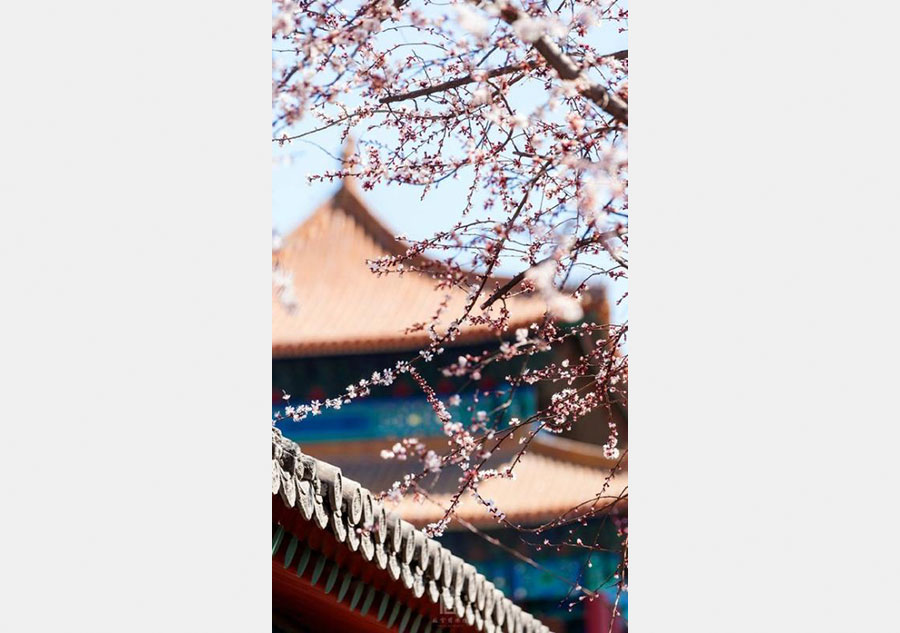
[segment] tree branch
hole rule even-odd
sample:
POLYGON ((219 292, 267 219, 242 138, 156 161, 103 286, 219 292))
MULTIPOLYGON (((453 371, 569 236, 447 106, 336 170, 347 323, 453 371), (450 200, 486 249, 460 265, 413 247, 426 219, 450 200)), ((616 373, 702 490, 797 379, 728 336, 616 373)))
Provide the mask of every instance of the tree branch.
MULTIPOLYGON (((483 311, 499 299, 505 295, 524 279, 528 272, 546 262, 554 259, 554 256, 549 256, 517 274, 506 283, 495 291, 480 307, 483 311)), ((610 251, 606 245, 606 240, 613 237, 620 237, 622 234, 620 230, 614 230, 580 240, 573 245, 572 251, 578 250, 587 246, 599 243, 603 245, 605 250, 610 251)), ((625 265, 617 259, 616 261, 622 265, 625 265)))
MULTIPOLYGON (((476 78, 471 75, 409 92, 396 95, 391 95, 380 99, 378 103, 385 104, 407 100, 452 89, 475 82, 476 78)), ((508 74, 518 71, 532 70, 538 66, 537 62, 532 61, 500 67, 487 72, 486 77, 491 78, 508 74)), ((628 59, 628 49, 618 51, 601 57, 611 57, 619 60, 628 59)))
MULTIPOLYGON (((382 104, 392 103, 427 95, 456 88, 477 81, 471 75, 467 77, 459 78, 435 85, 406 93, 381 98, 379 102, 382 104)), ((538 64, 532 61, 500 67, 487 72, 487 77, 491 78, 512 73, 518 71, 523 71, 535 68, 538 64)))
MULTIPOLYGON (((564 80, 586 79, 581 70, 573 60, 567 55, 546 35, 542 35, 532 44, 545 60, 558 74, 564 80)), ((598 106, 619 121, 627 125, 628 121, 628 105, 626 101, 597 84, 589 82, 587 86, 580 90, 581 94, 595 102, 598 106)), ((523 12, 509 5, 505 5, 500 12, 502 19, 511 25, 523 17, 527 17, 523 12)))

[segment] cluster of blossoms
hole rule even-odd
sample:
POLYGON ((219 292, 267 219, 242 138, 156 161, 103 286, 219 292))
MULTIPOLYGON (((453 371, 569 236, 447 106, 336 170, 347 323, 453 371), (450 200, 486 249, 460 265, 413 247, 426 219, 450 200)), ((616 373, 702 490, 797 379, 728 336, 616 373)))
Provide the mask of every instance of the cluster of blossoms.
POLYGON ((472 496, 476 498, 487 510, 492 517, 498 522, 506 522, 506 514, 498 507, 493 499, 485 498, 478 494, 477 490, 473 489, 472 492, 472 496))
POLYGON ((618 443, 618 433, 615 422, 609 422, 610 434, 607 443, 603 445, 604 456, 608 459, 618 459, 620 455, 620 451, 617 447, 618 443))
MULTIPOLYGON (((390 386, 395 381, 397 375, 409 372, 411 368, 410 362, 398 361, 394 367, 374 372, 369 379, 362 379, 357 383, 351 384, 346 387, 346 393, 332 398, 327 398, 323 401, 315 400, 307 404, 296 405, 286 405, 283 411, 276 411, 273 416, 273 425, 280 420, 288 419, 294 422, 300 422, 311 416, 321 415, 323 409, 330 409, 339 410, 343 405, 350 404, 353 400, 370 395, 372 388, 378 386, 390 386)), ((290 401, 290 394, 284 393, 283 397, 284 401, 290 401)))
POLYGON ((421 455, 425 453, 425 447, 422 442, 415 438, 404 438, 399 442, 395 443, 390 450, 381 450, 381 457, 384 459, 391 459, 406 460, 408 455, 421 455))
POLYGON ((423 391, 428 402, 431 406, 440 422, 446 425, 451 422, 451 416, 444 405, 436 395, 435 391, 431 387, 419 373, 415 369, 411 368, 409 372, 412 377, 423 391))
MULTIPOLYGON (((535 0, 436 3, 429 0, 275 0, 273 7, 273 140, 287 152, 294 142, 331 130, 359 138, 338 168, 310 175, 310 180, 330 182, 353 176, 365 190, 380 186, 418 187, 423 200, 445 180, 465 182, 458 218, 448 218, 448 228, 424 239, 401 238, 404 249, 367 262, 375 275, 426 275, 433 281, 437 307, 429 321, 398 324, 398 330, 428 333, 429 344, 414 357, 348 386, 345 393, 299 405, 288 405, 274 417, 298 422, 347 405, 407 373, 428 401, 447 442, 442 455, 410 437, 381 452, 385 459, 422 461, 421 472, 408 474, 384 493, 389 500, 426 492, 419 485, 427 475, 448 468, 459 469, 459 487, 443 518, 428 527, 433 535, 444 531, 464 493, 476 498, 498 522, 507 522, 502 508, 479 494, 478 485, 489 478, 514 478, 514 468, 538 431, 565 432, 589 415, 627 397, 628 357, 624 346, 628 324, 595 323, 584 307, 595 283, 628 278, 628 51, 597 47, 598 32, 627 29, 627 12, 613 0, 576 0, 553 7, 535 0), (442 401, 416 367, 425 363, 441 363, 445 378, 478 385, 494 366, 522 367, 507 375, 508 398, 502 406, 474 406, 463 412, 459 394, 442 401), (442 355, 466 327, 482 327, 497 334, 498 348, 446 362, 442 355), (554 391, 545 406, 523 421, 508 415, 516 389, 527 384, 554 391), (527 327, 513 326, 509 301, 519 295, 538 295, 547 305, 547 315, 527 327), (498 469, 489 469, 486 462, 514 437, 518 438, 516 458, 498 469), (520 271, 504 283, 494 277, 503 267, 520 271), (456 292, 465 296, 464 308, 457 311, 449 297, 456 292)), ((274 267, 273 286, 284 306, 297 306, 290 274, 274 267)), ((609 436, 602 450, 610 461, 623 457, 618 428, 609 415, 609 436)), ((578 517, 592 517, 603 488, 578 517)))
POLYGON ((553 281, 557 270, 557 261, 549 259, 529 269, 525 277, 532 281, 545 300, 550 312, 564 321, 569 322, 575 322, 581 320, 584 315, 583 309, 577 293, 573 294, 560 292, 553 281))
POLYGON ((405 438, 395 444, 388 450, 382 450, 380 454, 383 459, 396 459, 401 461, 406 460, 408 456, 415 456, 421 459, 426 472, 439 472, 442 466, 442 461, 439 455, 433 450, 427 449, 421 441, 415 438, 405 438))

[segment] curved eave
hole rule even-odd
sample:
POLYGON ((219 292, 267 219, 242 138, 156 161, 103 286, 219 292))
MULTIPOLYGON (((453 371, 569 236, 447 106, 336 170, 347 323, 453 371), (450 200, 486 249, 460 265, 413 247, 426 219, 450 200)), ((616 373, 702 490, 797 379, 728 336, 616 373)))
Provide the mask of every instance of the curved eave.
MULTIPOLYGON (((402 334, 391 337, 338 339, 317 341, 313 340, 272 342, 272 358, 292 358, 349 355, 368 353, 413 352, 425 348, 432 342, 426 334, 402 334)), ((498 335, 487 327, 470 328, 462 330, 452 342, 448 342, 444 346, 449 348, 482 343, 498 343, 498 335)), ((512 332, 521 327, 528 327, 532 321, 526 320, 519 322, 510 322, 507 329, 512 332)))
MULTIPOLYGON (((376 621, 395 631, 428 630, 441 614, 455 614, 454 628, 462 633, 549 633, 550 629, 516 605, 472 566, 386 508, 367 490, 358 483, 344 477, 338 468, 304 454, 298 445, 285 438, 273 427, 273 520, 276 524, 273 536, 273 584, 285 575, 277 565, 301 579, 295 595, 297 613, 303 613, 304 588, 321 587, 321 591, 336 598, 342 612, 365 607, 347 594, 353 585, 360 582, 380 596, 376 621)), ((283 599, 291 606, 290 589, 283 599)))

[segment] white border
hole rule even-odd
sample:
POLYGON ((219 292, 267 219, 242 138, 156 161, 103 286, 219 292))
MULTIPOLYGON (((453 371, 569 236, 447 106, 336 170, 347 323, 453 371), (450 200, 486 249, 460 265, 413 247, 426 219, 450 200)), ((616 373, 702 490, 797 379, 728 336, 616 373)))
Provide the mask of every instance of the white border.
MULTIPOLYGON (((270 618, 268 459, 269 370, 269 16, 264 5, 19 3, 0 20, 3 87, 0 265, 3 432, 0 454, 3 523, 1 631, 243 631, 264 629, 270 618)), ((889 3, 794 3, 650 2, 631 6, 630 165, 632 206, 631 335, 631 625, 635 631, 890 631, 896 627, 897 545, 895 449, 897 216, 896 11, 889 3)))
POLYGON ((3 88, 0 255, 0 349, 3 434, 0 440, 2 631, 259 631, 270 622, 269 416, 270 412, 270 13, 266 3, 219 5, 165 1, 150 3, 24 3, 5 7, 0 29, 3 88))
POLYGON ((631 279, 630 482, 631 569, 630 624, 634 631, 889 631, 897 628, 898 546, 896 451, 897 265, 897 146, 900 139, 895 81, 897 8, 887 3, 792 3, 632 2, 630 73, 631 279))

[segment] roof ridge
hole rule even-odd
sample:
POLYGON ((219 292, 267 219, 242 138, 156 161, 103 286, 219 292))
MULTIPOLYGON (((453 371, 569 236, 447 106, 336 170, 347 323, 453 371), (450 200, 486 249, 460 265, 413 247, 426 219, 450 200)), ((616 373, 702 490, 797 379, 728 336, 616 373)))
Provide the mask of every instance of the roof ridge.
POLYGON ((509 633, 550 633, 548 627, 516 605, 472 566, 394 512, 388 512, 381 501, 359 483, 343 476, 340 468, 303 453, 299 445, 283 436, 278 428, 273 427, 272 440, 273 452, 272 495, 279 495, 284 505, 299 512, 303 518, 322 531, 328 527, 337 540, 353 551, 359 551, 365 560, 388 572, 392 580, 399 582, 418 599, 427 594, 432 603, 440 604, 477 629, 494 633, 505 629, 509 633))
MULTIPOLYGON (((371 210, 364 201, 354 176, 342 180, 339 187, 326 202, 321 205, 292 231, 287 236, 287 240, 300 236, 307 225, 311 223, 318 214, 328 211, 332 212, 340 210, 344 212, 357 222, 374 242, 390 254, 396 256, 406 254, 407 249, 391 230, 371 210)), ((426 265, 437 261, 421 252, 411 260, 414 265, 426 265)), ((511 281, 515 276, 492 274, 489 279, 500 286, 511 281)), ((470 283, 480 279, 480 272, 469 270, 462 270, 463 274, 470 278, 470 283)), ((416 271, 416 273, 430 278, 430 274, 424 271, 416 271)), ((601 301, 605 301, 605 293, 601 290, 601 301)))
MULTIPOLYGON (((289 274, 295 292, 304 299, 293 311, 282 307, 273 285, 273 356, 293 357, 417 350, 433 342, 431 334, 423 327, 407 332, 405 326, 434 324, 444 331, 451 318, 463 313, 469 287, 482 282, 479 272, 461 268, 450 277, 442 273, 441 258, 428 256, 433 252, 410 252, 411 244, 397 238, 367 206, 358 187, 345 180, 330 197, 282 240, 281 248, 273 253, 273 262, 289 274), (411 253, 401 275, 374 275, 365 262, 385 257, 400 257, 411 253), (404 322, 398 325, 397 316, 401 307, 404 322)), ((508 332, 539 322, 546 314, 548 306, 544 297, 530 289, 517 287, 491 310, 475 306, 472 319, 463 323, 452 345, 472 344, 499 340, 487 319, 496 320, 508 312, 508 332)), ((591 311, 605 316, 608 310, 605 292, 594 293, 592 287, 580 297, 583 304, 592 303, 591 311)), ((492 274, 482 289, 490 294, 514 279, 492 274)))
POLYGON ((397 255, 405 253, 406 249, 396 238, 393 232, 380 220, 373 213, 363 199, 354 179, 343 179, 337 190, 312 213, 289 233, 286 237, 286 241, 300 238, 305 232, 321 215, 328 213, 343 212, 361 226, 366 234, 374 240, 376 244, 392 255, 397 255))

